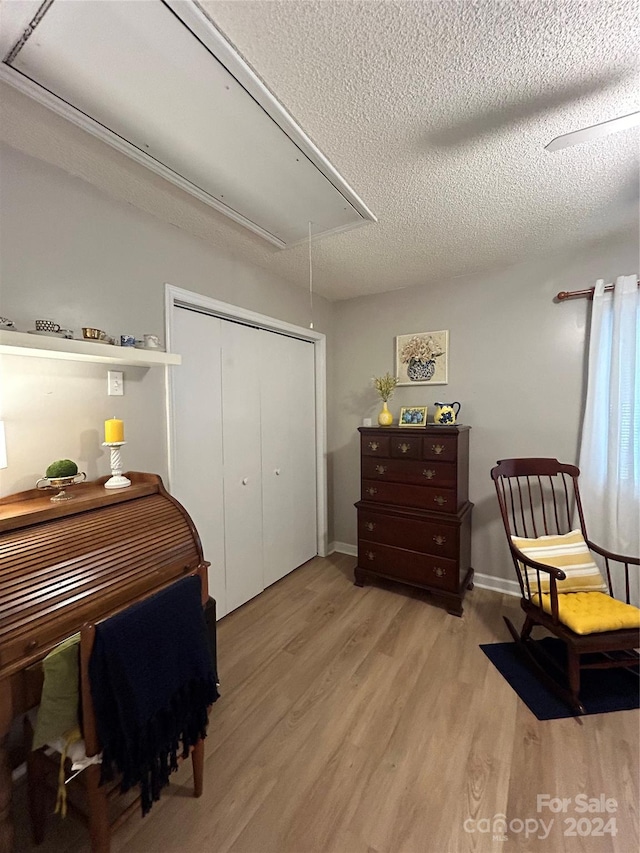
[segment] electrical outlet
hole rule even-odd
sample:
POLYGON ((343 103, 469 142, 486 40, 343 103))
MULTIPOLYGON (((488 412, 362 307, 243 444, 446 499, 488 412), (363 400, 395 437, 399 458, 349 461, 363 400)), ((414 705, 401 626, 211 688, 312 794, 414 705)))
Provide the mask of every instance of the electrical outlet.
POLYGON ((108 396, 124 396, 124 388, 123 371, 108 370, 108 396))

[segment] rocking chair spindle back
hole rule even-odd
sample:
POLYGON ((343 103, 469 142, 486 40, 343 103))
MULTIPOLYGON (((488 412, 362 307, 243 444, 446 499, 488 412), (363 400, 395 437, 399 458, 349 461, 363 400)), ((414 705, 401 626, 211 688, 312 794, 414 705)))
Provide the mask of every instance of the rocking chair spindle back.
MULTIPOLYGON (((640 644, 640 632, 636 627, 577 634, 559 620, 559 601, 572 594, 556 586, 567 578, 563 569, 538 561, 518 548, 512 537, 536 540, 543 536, 564 536, 574 529, 580 529, 584 543, 604 571, 609 595, 630 604, 630 570, 640 566, 640 557, 627 557, 608 551, 588 538, 578 484, 579 468, 552 458, 519 458, 499 461, 491 472, 509 548, 521 590, 521 606, 527 617, 519 634, 512 623, 504 618, 509 630, 521 650, 527 654, 541 677, 549 686, 580 713, 585 713, 579 698, 580 668, 637 667, 637 655, 634 651, 640 644), (567 650, 567 670, 560 679, 550 675, 530 634, 535 626, 541 626, 565 642, 567 650), (594 653, 602 656, 597 662, 592 659, 594 653)), ((587 596, 602 595, 598 592, 587 592, 587 596)))

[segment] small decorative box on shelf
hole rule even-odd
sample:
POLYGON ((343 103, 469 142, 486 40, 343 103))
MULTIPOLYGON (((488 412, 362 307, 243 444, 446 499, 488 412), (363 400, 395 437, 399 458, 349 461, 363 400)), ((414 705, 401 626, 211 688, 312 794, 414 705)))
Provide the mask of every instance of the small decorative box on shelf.
POLYGON ((449 613, 462 616, 462 601, 466 590, 473 587, 473 570, 470 565, 472 504, 468 501, 469 426, 429 426, 409 432, 401 427, 361 427, 361 500, 355 505, 358 512, 358 562, 355 571, 355 583, 361 587, 368 578, 381 577, 398 581, 427 590, 444 602, 449 613))

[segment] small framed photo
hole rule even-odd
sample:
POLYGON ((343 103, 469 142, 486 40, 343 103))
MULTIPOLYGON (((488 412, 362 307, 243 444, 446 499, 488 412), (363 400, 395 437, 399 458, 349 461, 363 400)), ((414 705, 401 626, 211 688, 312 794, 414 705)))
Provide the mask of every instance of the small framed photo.
POLYGON ((426 426, 427 420, 427 406, 423 407, 402 407, 400 411, 399 420, 399 427, 422 427, 426 426))

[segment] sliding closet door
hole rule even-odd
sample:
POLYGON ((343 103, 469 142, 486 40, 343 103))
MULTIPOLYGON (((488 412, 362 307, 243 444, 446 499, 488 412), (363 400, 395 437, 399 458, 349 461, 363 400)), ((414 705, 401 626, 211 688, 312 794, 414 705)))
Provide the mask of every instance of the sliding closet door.
POLYGON ((211 563, 208 577, 210 595, 216 599, 218 617, 227 613, 226 592, 224 535, 221 375, 221 321, 217 318, 177 307, 173 315, 172 347, 183 356, 181 366, 174 368, 172 405, 173 419, 172 469, 171 492, 183 504, 193 520, 201 539, 205 559, 211 563))
POLYGON ((173 369, 173 426, 171 491, 191 515, 201 538, 205 557, 210 562, 209 579, 210 594, 216 599, 219 618, 241 605, 317 553, 315 397, 315 348, 311 343, 178 307, 174 308, 172 347, 182 355, 182 365, 173 369))
POLYGON ((222 320, 222 417, 223 431, 225 524, 224 528, 227 604, 227 611, 231 611, 264 590, 263 578, 262 519, 260 394, 260 336, 257 329, 222 320))
POLYGON ((270 585, 317 554, 315 402, 314 344, 260 329, 261 368, 261 393, 263 532, 264 586, 270 585))

